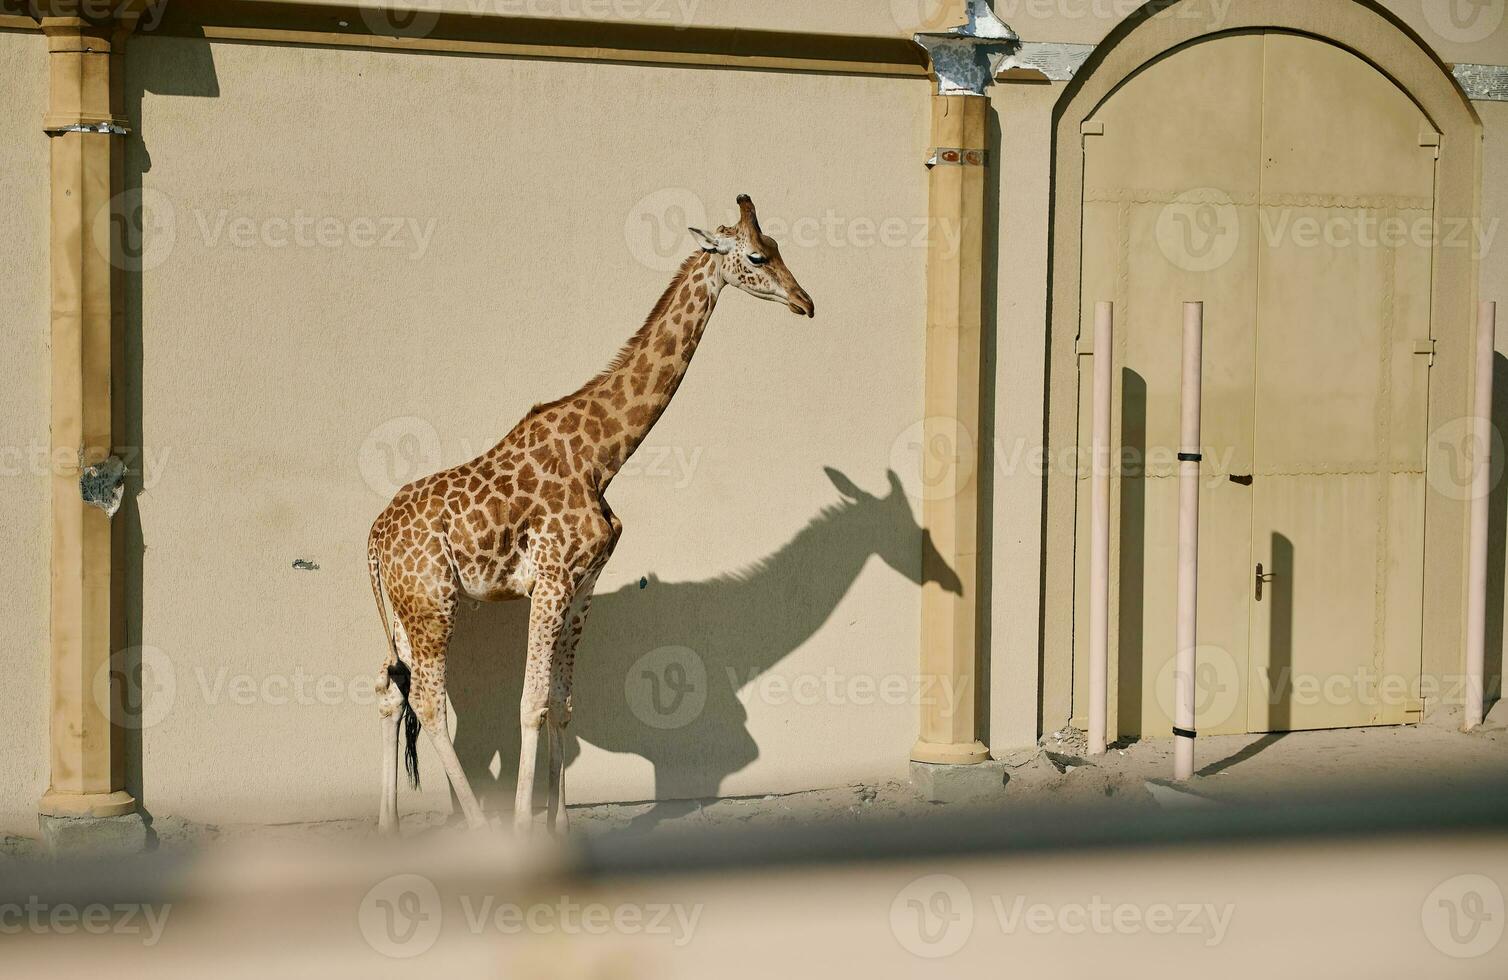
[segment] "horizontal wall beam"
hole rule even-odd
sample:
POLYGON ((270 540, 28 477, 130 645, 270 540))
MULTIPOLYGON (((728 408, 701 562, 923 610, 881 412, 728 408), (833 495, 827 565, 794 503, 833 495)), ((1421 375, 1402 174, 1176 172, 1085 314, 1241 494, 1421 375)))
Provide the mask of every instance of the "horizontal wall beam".
MULTIPOLYGON (((926 57, 909 38, 692 27, 669 23, 629 23, 430 11, 419 4, 407 20, 396 20, 379 8, 309 3, 244 0, 199 0, 191 4, 168 3, 143 18, 138 33, 233 41, 631 63, 914 77, 929 77, 926 57)), ((32 29, 37 22, 20 15, 0 15, 0 28, 32 29)))

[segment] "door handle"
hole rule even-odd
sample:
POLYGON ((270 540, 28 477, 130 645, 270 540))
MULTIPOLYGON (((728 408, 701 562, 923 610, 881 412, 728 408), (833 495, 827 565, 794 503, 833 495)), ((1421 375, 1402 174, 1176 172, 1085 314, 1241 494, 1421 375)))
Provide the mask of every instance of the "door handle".
POLYGON ((1264 574, 1264 567, 1262 563, 1257 563, 1255 570, 1255 600, 1259 602, 1263 599, 1264 583, 1272 582, 1277 576, 1271 573, 1264 574))

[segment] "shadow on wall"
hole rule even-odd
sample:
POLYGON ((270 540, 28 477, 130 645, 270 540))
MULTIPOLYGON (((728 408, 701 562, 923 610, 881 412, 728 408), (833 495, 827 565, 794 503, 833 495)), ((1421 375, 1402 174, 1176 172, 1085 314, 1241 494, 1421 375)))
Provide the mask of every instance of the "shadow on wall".
POLYGON ((1140 738, 1143 728, 1145 608, 1147 476, 1141 463, 1127 464, 1126 460, 1145 461, 1148 457, 1147 410, 1148 396, 1146 380, 1131 368, 1122 368, 1121 451, 1122 466, 1127 469, 1120 480, 1118 599, 1117 720, 1115 738, 1127 737, 1140 738))
MULTIPOLYGON (((116 368, 122 395, 115 409, 116 452, 129 462, 123 504, 114 520, 124 579, 124 649, 117 652, 112 671, 124 674, 126 691, 142 691, 143 559, 146 544, 135 498, 143 489, 142 461, 156 454, 143 429, 143 364, 148 355, 143 339, 142 270, 153 265, 154 228, 142 207, 143 176, 152 166, 142 114, 143 94, 217 99, 221 91, 209 43, 204 37, 157 37, 147 33, 147 22, 127 43, 124 86, 124 111, 131 131, 127 138, 122 183, 123 207, 112 217, 111 232, 124 274, 124 356, 116 368)), ((129 735, 124 750, 126 789, 137 799, 150 826, 151 815, 142 762, 143 750, 141 725, 128 725, 129 735)), ((128 710, 140 711, 139 701, 128 710)), ((171 264, 162 272, 171 274, 171 264)))
MULTIPOLYGON (((825 623, 872 555, 915 584, 933 583, 958 594, 962 585, 919 524, 894 472, 885 496, 867 494, 835 469, 826 470, 843 500, 823 510, 784 547, 747 569, 705 581, 670 583, 651 577, 595 597, 577 656, 574 721, 567 730, 567 764, 581 754, 578 739, 611 752, 637 755, 654 765, 656 806, 640 820, 647 823, 693 809, 695 799, 717 796, 724 778, 745 768, 760 755, 737 691, 797 649, 825 623)), ((515 601, 499 604, 464 603, 448 659, 448 689, 457 713, 455 745, 460 761, 486 810, 510 808, 520 742, 518 716, 529 603, 515 601), (491 769, 495 755, 502 761, 495 777, 491 769)))
MULTIPOLYGON (((1499 474, 1492 488, 1489 506, 1488 539, 1488 568, 1484 678, 1484 707, 1487 711, 1501 698, 1505 631, 1505 607, 1508 570, 1505 566, 1508 544, 1508 479, 1508 461, 1496 468, 1499 474)), ((1508 359, 1501 353, 1495 353, 1493 369, 1493 429, 1500 434, 1508 433, 1508 359)))

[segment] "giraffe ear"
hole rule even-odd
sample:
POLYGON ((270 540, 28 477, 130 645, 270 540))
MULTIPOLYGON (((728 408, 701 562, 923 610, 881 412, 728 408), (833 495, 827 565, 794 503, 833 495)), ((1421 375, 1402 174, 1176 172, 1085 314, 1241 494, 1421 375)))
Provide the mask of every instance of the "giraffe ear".
POLYGON ((715 237, 702 230, 693 227, 689 230, 702 250, 709 253, 728 254, 732 248, 732 241, 726 238, 715 237))

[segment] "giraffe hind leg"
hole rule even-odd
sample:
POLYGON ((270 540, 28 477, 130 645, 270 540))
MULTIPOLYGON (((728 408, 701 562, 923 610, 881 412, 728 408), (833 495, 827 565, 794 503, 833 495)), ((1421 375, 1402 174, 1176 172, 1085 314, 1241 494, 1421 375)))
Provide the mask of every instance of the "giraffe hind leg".
POLYGON ((381 719, 382 750, 381 754, 382 770, 381 797, 378 819, 378 829, 381 834, 397 834, 399 825, 397 811, 397 785, 399 725, 398 711, 394 708, 384 713, 381 719))
POLYGON ((408 701, 409 669, 397 656, 408 654, 407 639, 395 617, 391 625, 395 646, 376 677, 376 687, 381 725, 381 793, 378 820, 379 833, 396 835, 399 829, 397 794, 400 742, 401 732, 407 728, 410 779, 414 786, 418 786, 416 747, 417 719, 408 701))
POLYGON ((413 648, 413 672, 409 701, 420 725, 429 735, 470 828, 480 828, 487 824, 449 737, 445 691, 445 658, 453 624, 454 598, 432 613, 423 624, 416 624, 406 617, 404 625, 413 648))

